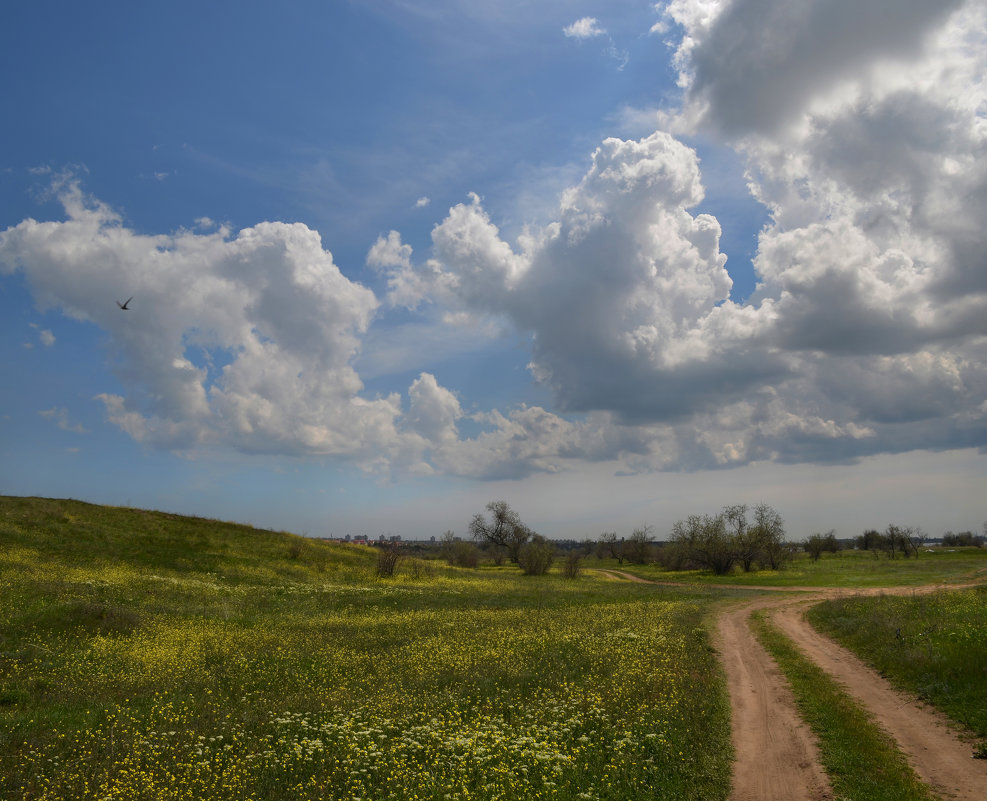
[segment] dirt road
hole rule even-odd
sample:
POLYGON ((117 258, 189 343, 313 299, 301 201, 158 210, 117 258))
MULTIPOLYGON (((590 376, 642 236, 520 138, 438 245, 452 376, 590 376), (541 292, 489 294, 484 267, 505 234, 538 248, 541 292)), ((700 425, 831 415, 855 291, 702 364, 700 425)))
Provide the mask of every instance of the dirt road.
POLYGON ((788 599, 770 613, 772 622, 799 646, 804 654, 844 686, 848 691, 870 714, 876 723, 892 735, 919 777, 943 798, 971 801, 984 801, 987 797, 987 761, 972 758, 972 745, 961 740, 948 725, 944 716, 914 698, 898 691, 853 654, 817 632, 803 617, 807 602, 803 600, 788 599))
MULTIPOLYGON (((893 689, 888 682, 848 651, 817 632, 803 618, 807 605, 841 593, 831 589, 758 587, 768 594, 738 602, 719 615, 716 644, 727 676, 732 711, 732 738, 735 756, 731 801, 820 801, 833 797, 812 733, 799 717, 786 681, 766 651, 758 643, 749 626, 750 615, 757 610, 766 610, 771 620, 811 659, 837 680, 897 742, 919 777, 943 798, 959 801, 984 801, 987 797, 987 761, 972 759, 972 746, 959 738, 936 711, 893 689)), ((942 587, 868 589, 860 594, 932 592, 942 587)), ((621 571, 602 571, 614 578, 641 582, 646 581, 621 571)))
POLYGON ((749 624, 750 613, 778 601, 759 599, 738 604, 719 616, 717 631, 717 645, 726 674, 731 702, 732 742, 735 753, 731 801, 820 801, 833 798, 827 775, 821 765, 815 739, 810 729, 800 718, 787 682, 769 655, 752 634, 749 624))

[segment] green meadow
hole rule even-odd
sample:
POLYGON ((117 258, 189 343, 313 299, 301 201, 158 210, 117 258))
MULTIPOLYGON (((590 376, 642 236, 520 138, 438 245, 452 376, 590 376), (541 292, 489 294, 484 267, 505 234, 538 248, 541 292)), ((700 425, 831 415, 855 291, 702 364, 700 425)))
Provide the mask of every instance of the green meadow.
MULTIPOLYGON (((737 566, 730 575, 716 576, 709 572, 665 570, 660 564, 634 565, 624 561, 621 566, 612 558, 599 563, 609 569, 618 569, 650 580, 695 583, 711 586, 825 587, 846 589, 937 584, 951 585, 987 577, 987 548, 921 548, 916 558, 889 558, 882 552, 850 550, 824 554, 815 562, 804 551, 797 554, 791 563, 781 570, 755 570, 745 573, 737 566)), ((598 560, 589 559, 586 565, 593 566, 598 560)))
POLYGON ((215 521, 66 501, 2 497, 0 514, 0 797, 24 799, 536 799, 723 799, 728 793, 731 754, 728 699, 706 626, 720 591, 715 588, 661 589, 592 577, 524 576, 510 567, 463 570, 406 559, 391 579, 376 578, 374 550, 326 543, 215 521))
MULTIPOLYGON (((587 557, 580 577, 565 579, 558 565, 545 576, 526 576, 512 566, 459 569, 436 560, 403 559, 392 578, 377 577, 377 550, 324 542, 212 520, 62 500, 0 498, 0 798, 33 799, 608 799, 726 799, 732 758, 725 682, 710 639, 711 623, 720 603, 755 585, 862 586, 961 582, 985 573, 987 549, 937 550, 909 560, 846 553, 798 559, 786 569, 717 578, 587 557), (682 581, 678 587, 617 582, 592 568, 621 569, 652 579, 682 581)), ((811 618, 893 677, 984 737, 987 595, 982 588, 903 598, 844 599, 815 607, 811 618)), ((879 745, 860 756, 860 776, 886 756, 879 745)), ((808 687, 825 689, 811 674, 808 687)))

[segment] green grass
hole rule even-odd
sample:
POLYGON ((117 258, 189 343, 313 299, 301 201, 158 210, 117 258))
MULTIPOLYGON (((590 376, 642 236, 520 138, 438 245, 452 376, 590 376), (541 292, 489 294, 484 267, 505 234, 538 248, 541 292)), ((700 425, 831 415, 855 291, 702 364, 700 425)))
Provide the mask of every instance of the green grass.
POLYGON ((807 616, 814 625, 854 651, 899 687, 918 695, 982 738, 987 737, 987 585, 973 589, 945 591, 924 595, 837 599, 815 605, 807 616))
POLYGON ((797 706, 819 740, 822 763, 828 774, 836 797, 848 801, 933 801, 937 798, 916 776, 891 738, 874 724, 864 710, 834 681, 823 671, 803 656, 790 640, 768 623, 762 613, 754 616, 754 628, 760 640, 772 655, 791 685, 797 706))
POLYGON ((463 571, 442 566, 416 573, 404 566, 392 580, 376 579, 372 549, 333 545, 211 520, 45 499, 0 497, 0 799, 220 799, 393 798, 724 799, 730 774, 729 706, 721 671, 709 643, 708 616, 721 592, 715 588, 665 589, 586 578, 524 577, 513 567, 463 571))
POLYGON ((963 548, 949 549, 938 547, 922 550, 918 558, 898 558, 891 560, 885 554, 876 559, 872 552, 844 551, 836 554, 824 553, 818 561, 812 561, 806 553, 799 553, 794 562, 781 571, 762 570, 744 573, 738 568, 728 576, 717 576, 701 571, 666 571, 659 565, 617 565, 616 560, 587 560, 585 566, 624 570, 644 578, 661 581, 697 582, 714 586, 796 586, 860 588, 890 586, 912 586, 937 583, 956 583, 987 576, 987 548, 963 548))

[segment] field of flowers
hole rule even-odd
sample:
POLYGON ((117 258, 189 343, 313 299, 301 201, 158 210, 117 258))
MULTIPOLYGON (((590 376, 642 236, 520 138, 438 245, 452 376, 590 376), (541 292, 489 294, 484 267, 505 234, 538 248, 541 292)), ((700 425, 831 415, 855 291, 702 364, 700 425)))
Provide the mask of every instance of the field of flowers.
MULTIPOLYGON (((812 623, 853 650, 894 682, 928 701, 987 741, 987 596, 987 585, 969 589, 945 591, 923 595, 836 599, 812 607, 807 615, 812 623)), ((987 746, 980 748, 987 757, 987 746)))
POLYGON ((32 799, 724 799, 730 774, 729 706, 705 624, 718 590, 674 590, 583 578, 525 577, 513 569, 407 571, 387 580, 374 579, 372 552, 208 521, 59 501, 0 499, 0 797, 32 799))

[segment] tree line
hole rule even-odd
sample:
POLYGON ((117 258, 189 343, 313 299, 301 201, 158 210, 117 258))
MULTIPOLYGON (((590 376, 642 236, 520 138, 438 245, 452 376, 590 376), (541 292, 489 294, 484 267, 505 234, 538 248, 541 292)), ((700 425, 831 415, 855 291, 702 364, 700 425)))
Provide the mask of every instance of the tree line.
MULTIPOLYGON (((603 532, 596 543, 584 543, 582 549, 569 549, 566 558, 565 574, 578 572, 578 561, 593 550, 599 558, 610 557, 621 563, 644 564, 655 561, 670 569, 708 569, 718 574, 728 573, 738 564, 747 572, 756 568, 779 569, 794 557, 794 546, 786 541, 782 517, 766 503, 750 508, 744 504, 725 507, 718 515, 695 515, 676 523, 673 528, 671 541, 660 547, 653 541, 653 527, 646 525, 634 529, 628 538, 619 538, 614 530, 603 532)), ((478 512, 470 521, 469 528, 472 542, 459 541, 448 531, 444 540, 449 561, 460 566, 477 566, 479 559, 478 545, 484 547, 497 565, 508 559, 530 575, 547 572, 555 556, 556 545, 530 529, 504 500, 487 503, 488 516, 478 512)))
MULTIPOLYGON (((798 543, 787 540, 782 515, 766 503, 726 505, 718 514, 695 514, 675 523, 667 542, 654 542, 654 528, 645 524, 634 529, 628 537, 618 537, 616 531, 603 531, 596 540, 554 542, 532 530, 506 501, 496 500, 486 504, 486 513, 476 513, 468 524, 469 539, 460 539, 450 530, 440 539, 439 554, 451 565, 476 569, 483 559, 500 566, 509 561, 528 575, 544 575, 559 557, 563 558, 562 575, 577 577, 582 560, 594 554, 598 559, 613 558, 620 564, 659 564, 668 570, 706 570, 721 576, 739 569, 745 572, 782 569, 803 549, 813 559, 851 547, 889 558, 917 558, 924 535, 917 529, 890 523, 884 531, 868 530, 852 540, 839 540, 834 531, 813 534, 798 543)), ((381 575, 391 575, 400 554, 392 542, 382 553, 378 570, 381 575)), ((984 538, 965 531, 956 536, 949 532, 942 538, 945 545, 982 545, 984 538)))

